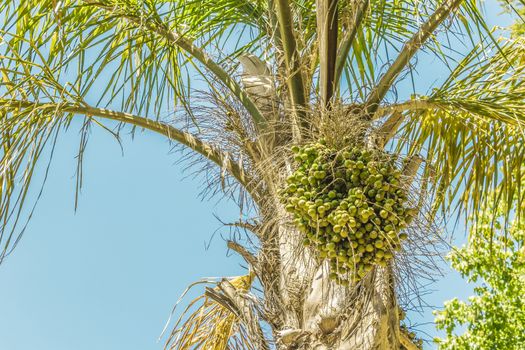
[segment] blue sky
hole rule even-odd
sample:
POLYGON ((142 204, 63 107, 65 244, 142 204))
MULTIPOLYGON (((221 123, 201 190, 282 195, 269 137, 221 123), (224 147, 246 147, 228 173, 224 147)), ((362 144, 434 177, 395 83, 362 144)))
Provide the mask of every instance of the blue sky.
MULTIPOLYGON (((211 276, 231 276, 243 273, 242 262, 236 255, 228 256, 221 234, 228 235, 228 231, 213 215, 218 215, 223 221, 235 221, 239 211, 233 203, 216 199, 202 201, 195 195, 200 191, 202 183, 188 173, 183 173, 176 154, 170 153, 170 146, 162 137, 146 132, 123 138, 124 154, 112 137, 102 130, 95 128, 86 151, 84 187, 78 210, 74 212, 75 159, 79 138, 75 126, 59 140, 50 175, 42 198, 28 230, 16 250, 0 268, 0 350, 119 350, 155 350, 163 348, 163 342, 156 342, 173 305, 188 284, 202 277, 211 276)), ((465 297, 471 290, 454 274, 449 274, 432 287, 438 291, 425 298, 429 304, 439 305, 454 296, 465 297)), ((430 322, 433 318, 429 311, 421 315, 412 315, 415 322, 430 322)), ((488 13, 499 13, 493 2, 488 2, 488 13)), ((463 241, 464 232, 456 232, 457 242, 463 241)), ((434 73, 423 69, 420 75, 430 77, 434 73)), ((433 335, 433 326, 420 327, 433 335)))

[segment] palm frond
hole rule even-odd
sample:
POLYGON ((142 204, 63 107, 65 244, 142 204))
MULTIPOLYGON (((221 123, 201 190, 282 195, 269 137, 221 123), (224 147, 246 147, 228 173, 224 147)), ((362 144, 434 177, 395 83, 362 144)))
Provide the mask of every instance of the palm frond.
MULTIPOLYGON (((210 349, 215 350, 238 349, 259 349, 249 333, 249 327, 243 323, 243 318, 233 309, 229 306, 217 301, 217 295, 220 291, 220 285, 212 289, 208 289, 206 293, 197 297, 190 302, 184 312, 182 312, 171 333, 166 344, 166 349, 173 350, 185 350, 210 349)), ((239 293, 247 293, 250 288, 253 281, 254 276, 251 272, 250 274, 229 279, 228 283, 239 293)))
POLYGON ((376 85, 374 87, 370 93, 366 101, 367 109, 367 113, 371 116, 375 113, 381 102, 403 69, 407 66, 411 59, 419 50, 438 27, 449 15, 452 12, 460 5, 463 0, 450 0, 442 3, 428 19, 408 41, 404 45, 400 52, 376 85))
MULTIPOLYGON (((525 66, 525 42, 521 39, 499 43, 499 48, 494 47, 492 53, 488 53, 483 46, 476 47, 457 67, 441 87, 434 90, 432 95, 392 107, 400 111, 405 109, 408 120, 401 128, 397 145, 398 150, 406 149, 411 154, 420 153, 425 154, 429 163, 437 170, 432 175, 437 191, 435 204, 445 212, 457 207, 476 217, 489 193, 495 190, 508 218, 513 209, 511 203, 514 196, 518 196, 518 203, 523 203, 524 195, 519 180, 522 176, 522 165, 525 160, 525 66)), ((430 167, 426 175, 430 176, 430 167)))
POLYGON ((291 99, 291 107, 295 114, 300 115, 304 109, 306 104, 305 89, 303 73, 303 66, 297 41, 296 26, 295 28, 292 8, 289 0, 275 0, 275 6, 280 34, 280 37, 282 42, 286 66, 289 77, 286 79, 291 99))
MULTIPOLYGON (((54 1, 26 1, 20 7, 17 1, 7 1, 0 5, 0 11, 6 13, 6 20, 3 26, 4 36, 9 36, 10 50, 18 53, 21 59, 32 61, 36 58, 35 50, 41 50, 46 63, 57 79, 64 71, 74 69, 76 77, 72 79, 82 94, 87 95, 106 76, 110 77, 104 81, 106 88, 102 91, 97 91, 98 105, 119 102, 125 112, 162 114, 165 110, 159 110, 159 106, 170 107, 163 102, 169 103, 172 107, 187 104, 189 98, 186 83, 190 75, 203 71, 210 71, 240 100, 258 123, 262 123, 264 119, 254 103, 232 76, 232 72, 214 60, 203 48, 227 33, 228 26, 218 31, 216 18, 221 12, 195 18, 194 7, 186 7, 179 4, 165 8, 150 1, 141 2, 113 0, 89 1, 69 0, 58 4, 54 1), (194 37, 199 37, 202 47, 194 42, 194 37), (199 68, 191 69, 196 64, 199 68)), ((257 41, 253 40, 248 47, 257 41)))
MULTIPOLYGON (((30 188, 35 168, 41 157, 46 154, 46 147, 52 149, 55 139, 63 129, 68 128, 73 118, 84 118, 83 128, 93 124, 98 125, 114 134, 118 138, 117 134, 109 130, 99 119, 108 120, 158 133, 189 148, 215 164, 226 173, 236 177, 237 181, 247 189, 251 187, 247 178, 248 174, 238 160, 222 150, 218 145, 204 141, 196 135, 178 128, 174 122, 161 120, 155 116, 149 118, 129 113, 91 106, 86 101, 75 85, 59 83, 46 63, 33 63, 21 60, 15 51, 4 56, 0 66, 1 81, 0 88, 0 215, 2 221, 0 228, 0 262, 14 248, 25 228, 26 220, 32 213, 32 209, 25 209, 26 196, 30 188)), ((82 150, 79 150, 79 168, 81 168, 81 158, 82 150)), ((35 54, 40 55, 39 49, 31 48, 35 54)), ((82 146, 88 140, 82 137, 82 146)))

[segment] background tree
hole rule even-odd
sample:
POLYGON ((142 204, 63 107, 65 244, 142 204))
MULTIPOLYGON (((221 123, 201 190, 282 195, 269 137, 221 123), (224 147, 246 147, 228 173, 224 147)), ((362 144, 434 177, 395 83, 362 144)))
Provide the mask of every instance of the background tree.
POLYGON ((525 35, 525 26, 522 19, 524 18, 525 14, 525 7, 521 1, 515 1, 507 2, 505 0, 502 4, 506 13, 514 14, 521 19, 512 24, 510 28, 513 36, 517 37, 525 35))
MULTIPOLYGON (((503 217, 509 217, 513 197, 522 204, 521 173, 525 103, 523 41, 494 39, 477 2, 456 0, 413 2, 302 0, 141 1, 125 0, 9 1, 2 2, 1 120, 0 203, 2 259, 17 243, 33 208, 25 204, 34 169, 44 152, 76 118, 84 118, 80 135, 78 186, 82 184, 82 155, 92 127, 102 127, 118 137, 125 126, 157 132, 193 151, 200 167, 224 194, 237 199, 245 215, 236 225, 254 241, 252 248, 233 241, 228 246, 243 256, 251 270, 246 276, 222 281, 206 291, 198 310, 179 321, 168 342, 169 348, 245 348, 268 349, 273 344, 282 349, 384 349, 416 347, 399 327, 399 305, 408 304, 419 274, 426 275, 434 270, 433 257, 439 254, 440 238, 433 222, 436 212, 448 216, 455 207, 474 216, 487 200, 489 190, 496 190, 503 217), (404 232, 393 231, 397 250, 364 243, 366 259, 380 251, 393 256, 393 260, 366 261, 357 278, 340 284, 338 266, 331 266, 318 249, 304 246, 304 222, 293 222, 282 201, 282 190, 298 166, 293 154, 299 151, 307 163, 314 148, 326 151, 341 172, 340 157, 372 157, 373 162, 390 160, 380 175, 390 181, 385 186, 395 192, 403 206, 378 207, 384 188, 366 189, 371 199, 359 213, 363 227, 369 216, 378 215, 397 224, 404 232), (416 58, 433 57, 451 72, 425 96, 414 82, 412 97, 397 93, 405 76, 415 79, 416 58), (199 75, 208 86, 197 95, 190 83, 199 75), (407 228, 396 215, 409 213, 416 218, 407 228), (263 291, 259 295, 250 287, 255 276, 263 291)), ((337 186, 344 189, 370 180, 367 175, 337 186)), ((310 183, 326 178, 343 179, 328 168, 310 183)), ((330 196, 338 205, 348 198, 334 191, 330 196)), ((362 168, 361 160, 349 159, 349 167, 362 168)), ((311 219, 322 215, 317 202, 311 219)), ((349 242, 341 232, 333 240, 349 242)))
POLYGON ((436 313, 436 325, 438 329, 446 331, 446 339, 435 339, 441 349, 520 349, 525 343, 525 297, 522 292, 525 285, 525 228, 522 219, 515 219, 510 223, 494 217, 502 215, 502 211, 490 204, 483 212, 481 220, 471 230, 468 245, 453 250, 448 257, 453 266, 465 278, 477 285, 474 289, 475 295, 469 297, 468 302, 461 301, 456 298, 445 303, 445 309, 436 313), (456 334, 461 330, 460 326, 467 329, 461 334, 456 334))

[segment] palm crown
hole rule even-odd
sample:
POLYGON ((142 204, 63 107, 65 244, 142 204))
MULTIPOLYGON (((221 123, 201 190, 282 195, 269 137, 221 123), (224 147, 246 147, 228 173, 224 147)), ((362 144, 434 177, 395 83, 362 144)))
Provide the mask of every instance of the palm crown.
POLYGON ((43 152, 75 118, 83 118, 80 155, 88 137, 88 128, 98 126, 118 135, 124 125, 154 131, 193 150, 216 168, 212 172, 228 193, 246 193, 260 211, 278 191, 282 178, 278 172, 292 145, 310 142, 333 120, 341 135, 362 125, 376 147, 390 147, 394 153, 402 153, 419 170, 421 195, 432 200, 433 212, 447 213, 458 207, 475 216, 490 190, 495 190, 506 215, 512 214, 512 197, 522 204, 521 174, 524 159, 523 128, 525 124, 524 41, 495 38, 485 22, 479 2, 468 0, 421 1, 331 0, 192 0, 188 1, 130 0, 33 0, 20 2, 5 0, 0 7, 4 22, 0 33, 2 77, 0 103, 1 160, 0 215, 2 220, 0 261, 13 248, 25 226, 24 206, 33 171, 43 152), (448 72, 448 77, 427 91, 414 91, 407 99, 397 98, 396 87, 402 80, 413 79, 419 52, 438 61, 448 72), (198 75, 203 92, 197 94, 191 83, 198 75))

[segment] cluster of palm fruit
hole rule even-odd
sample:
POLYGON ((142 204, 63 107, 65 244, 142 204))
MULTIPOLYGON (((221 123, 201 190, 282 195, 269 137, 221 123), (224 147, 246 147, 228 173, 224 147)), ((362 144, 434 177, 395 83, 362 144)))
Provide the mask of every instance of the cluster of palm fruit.
POLYGON ((402 231, 413 217, 414 211, 405 207, 407 197, 400 185, 401 172, 397 169, 392 158, 383 152, 369 150, 357 147, 350 149, 338 151, 327 146, 323 139, 318 142, 301 147, 296 146, 292 148, 298 166, 294 173, 288 177, 286 186, 281 192, 281 199, 285 205, 287 211, 293 214, 295 224, 305 235, 304 244, 316 247, 321 258, 329 258, 331 266, 330 277, 342 284, 359 281, 375 265, 385 266, 407 235, 402 231))

